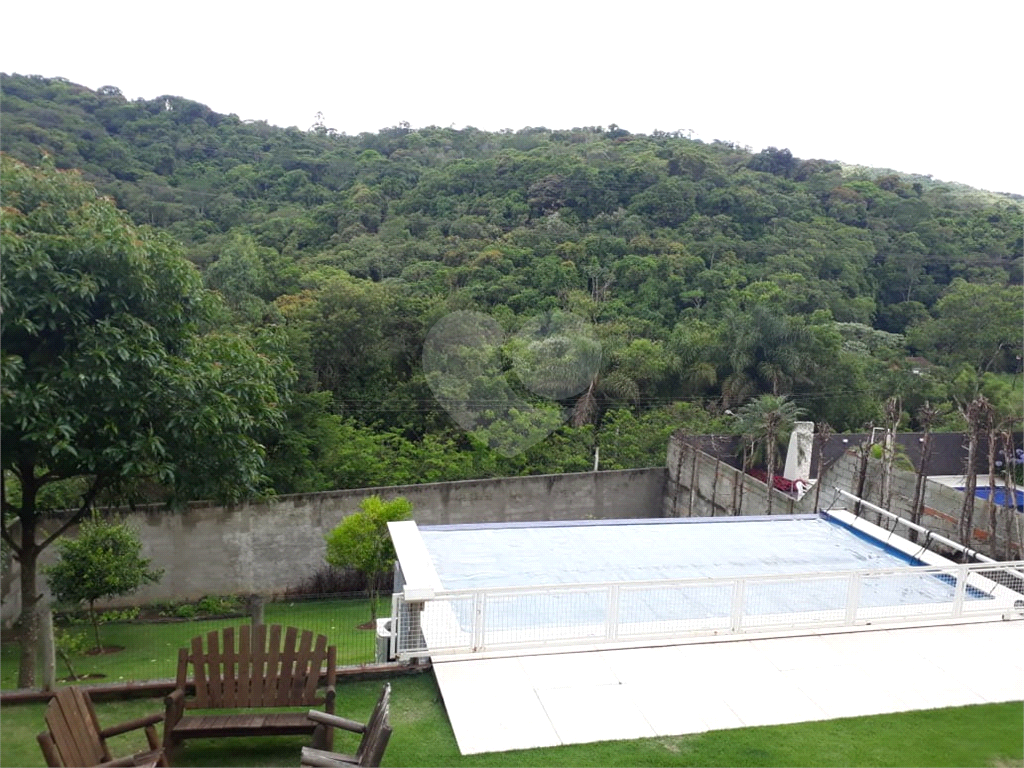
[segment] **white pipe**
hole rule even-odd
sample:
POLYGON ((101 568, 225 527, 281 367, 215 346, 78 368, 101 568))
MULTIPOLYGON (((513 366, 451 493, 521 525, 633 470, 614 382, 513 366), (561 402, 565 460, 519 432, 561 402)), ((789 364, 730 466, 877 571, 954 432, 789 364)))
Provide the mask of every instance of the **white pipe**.
POLYGON ((838 493, 851 499, 910 528, 927 534, 929 538, 952 547, 968 556, 984 562, 995 563, 1000 562, 976 551, 966 547, 952 540, 935 533, 931 530, 905 519, 885 509, 860 498, 853 494, 836 487, 835 489, 838 493))

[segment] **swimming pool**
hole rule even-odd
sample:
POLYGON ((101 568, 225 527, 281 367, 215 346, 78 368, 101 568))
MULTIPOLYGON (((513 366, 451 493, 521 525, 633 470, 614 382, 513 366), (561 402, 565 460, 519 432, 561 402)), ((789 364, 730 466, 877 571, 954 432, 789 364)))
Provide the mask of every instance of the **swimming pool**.
MULTIPOLYGON (((708 587, 691 584, 620 591, 619 615, 624 622, 639 623, 728 617, 732 609, 732 578, 838 572, 860 569, 891 569, 921 562, 829 518, 813 515, 782 517, 689 518, 566 523, 421 527, 420 533, 445 590, 599 584, 608 582, 635 583, 706 580, 708 587)), ((525 613, 538 625, 564 623, 567 611, 582 623, 598 623, 605 610, 602 591, 558 593, 546 590, 504 597, 505 610, 490 612, 487 630, 507 628, 525 613)), ((779 614, 836 610, 845 605, 847 597, 834 578, 805 581, 801 590, 781 590, 773 581, 751 585, 745 600, 752 614, 779 614)), ((871 607, 951 601, 956 586, 930 573, 908 578, 868 580, 862 587, 861 605, 871 607)), ((460 624, 465 630, 472 620, 472 606, 462 602, 458 611, 460 624)), ((974 589, 967 599, 986 599, 974 589)))
MULTIPOLYGON (((481 650, 570 643, 605 642, 815 626, 954 615, 995 600, 986 577, 963 574, 962 567, 843 512, 821 515, 596 521, 415 527, 414 523, 390 524, 398 555, 395 611, 407 611, 398 623, 407 629, 399 644, 435 649, 481 650)), ((1004 594, 997 603, 1013 605, 1012 595, 1004 594)))

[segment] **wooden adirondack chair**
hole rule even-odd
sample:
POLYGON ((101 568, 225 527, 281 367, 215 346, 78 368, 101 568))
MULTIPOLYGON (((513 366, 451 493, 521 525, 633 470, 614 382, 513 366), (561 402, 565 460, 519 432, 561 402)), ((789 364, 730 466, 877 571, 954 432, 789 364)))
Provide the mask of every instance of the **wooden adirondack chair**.
POLYGON ((334 712, 336 661, 336 647, 327 645, 328 637, 292 627, 243 625, 236 631, 232 626, 193 638, 189 648, 180 649, 175 691, 165 698, 164 747, 170 755, 184 739, 241 736, 312 735, 314 747, 331 748, 331 730, 308 719, 302 711, 280 711, 291 708, 323 705, 327 712, 334 712), (190 682, 194 685, 195 695, 188 698, 187 691, 190 682), (189 681, 190 666, 194 673, 189 681), (227 713, 223 710, 243 710, 227 713))
POLYGON ((167 766, 168 762, 158 740, 155 725, 163 720, 163 714, 156 714, 104 729, 100 728, 90 697, 86 692, 76 687, 59 688, 50 700, 44 716, 48 730, 39 734, 37 738, 48 766, 52 768, 68 768, 75 766, 167 766), (113 759, 106 744, 106 738, 140 729, 144 729, 150 749, 128 757, 113 759))
POLYGON ((303 747, 301 757, 301 765, 311 768, 338 768, 342 766, 379 766, 392 732, 389 721, 389 710, 391 687, 389 683, 384 686, 381 695, 366 725, 319 711, 311 710, 307 716, 315 722, 353 732, 363 734, 355 755, 346 755, 310 747, 303 747))

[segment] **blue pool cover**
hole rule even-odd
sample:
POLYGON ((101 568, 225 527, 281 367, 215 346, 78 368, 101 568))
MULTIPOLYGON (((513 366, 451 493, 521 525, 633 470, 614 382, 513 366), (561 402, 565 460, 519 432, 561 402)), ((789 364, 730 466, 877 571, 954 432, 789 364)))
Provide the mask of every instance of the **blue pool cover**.
MULTIPOLYGON (((796 516, 669 519, 420 527, 420 533, 445 590, 693 579, 717 579, 903 567, 919 563, 882 543, 823 516, 796 516)), ((700 587, 624 590, 620 599, 620 619, 638 622, 728 616, 732 599, 731 582, 700 587)), ((749 584, 747 592, 747 613, 764 614, 842 609, 846 603, 846 581, 827 578, 784 587, 768 582, 749 584)), ((864 607, 952 601, 953 580, 927 574, 863 580, 859 604, 864 607)), ((508 616, 532 615, 536 624, 562 622, 567 609, 581 621, 598 620, 604 609, 603 595, 537 595, 503 598, 516 603, 507 607, 508 616)), ((488 616, 488 629, 499 628, 500 617, 488 616)), ((969 589, 968 600, 986 597, 969 589)))
MULTIPOLYGON (((993 489, 987 487, 982 487, 976 488, 975 493, 976 497, 988 500, 990 493, 993 493, 993 501, 998 506, 1004 506, 1005 502, 1007 489, 1004 487, 997 487, 993 489)), ((1024 490, 1015 489, 1014 492, 1014 506, 1019 510, 1024 510, 1024 490)))

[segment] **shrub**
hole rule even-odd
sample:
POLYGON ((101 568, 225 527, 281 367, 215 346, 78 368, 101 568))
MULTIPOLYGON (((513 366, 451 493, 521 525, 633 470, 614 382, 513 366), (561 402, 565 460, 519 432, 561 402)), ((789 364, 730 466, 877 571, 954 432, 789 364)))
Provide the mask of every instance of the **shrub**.
POLYGON ((149 569, 150 561, 140 556, 141 542, 136 532, 125 524, 105 521, 95 512, 92 519, 83 521, 76 539, 61 539, 57 544, 59 557, 56 564, 45 569, 50 589, 58 600, 70 604, 87 603, 95 634, 96 648, 102 650, 99 628, 100 618, 95 609, 95 601, 130 594, 144 584, 159 581, 163 571, 149 569))

